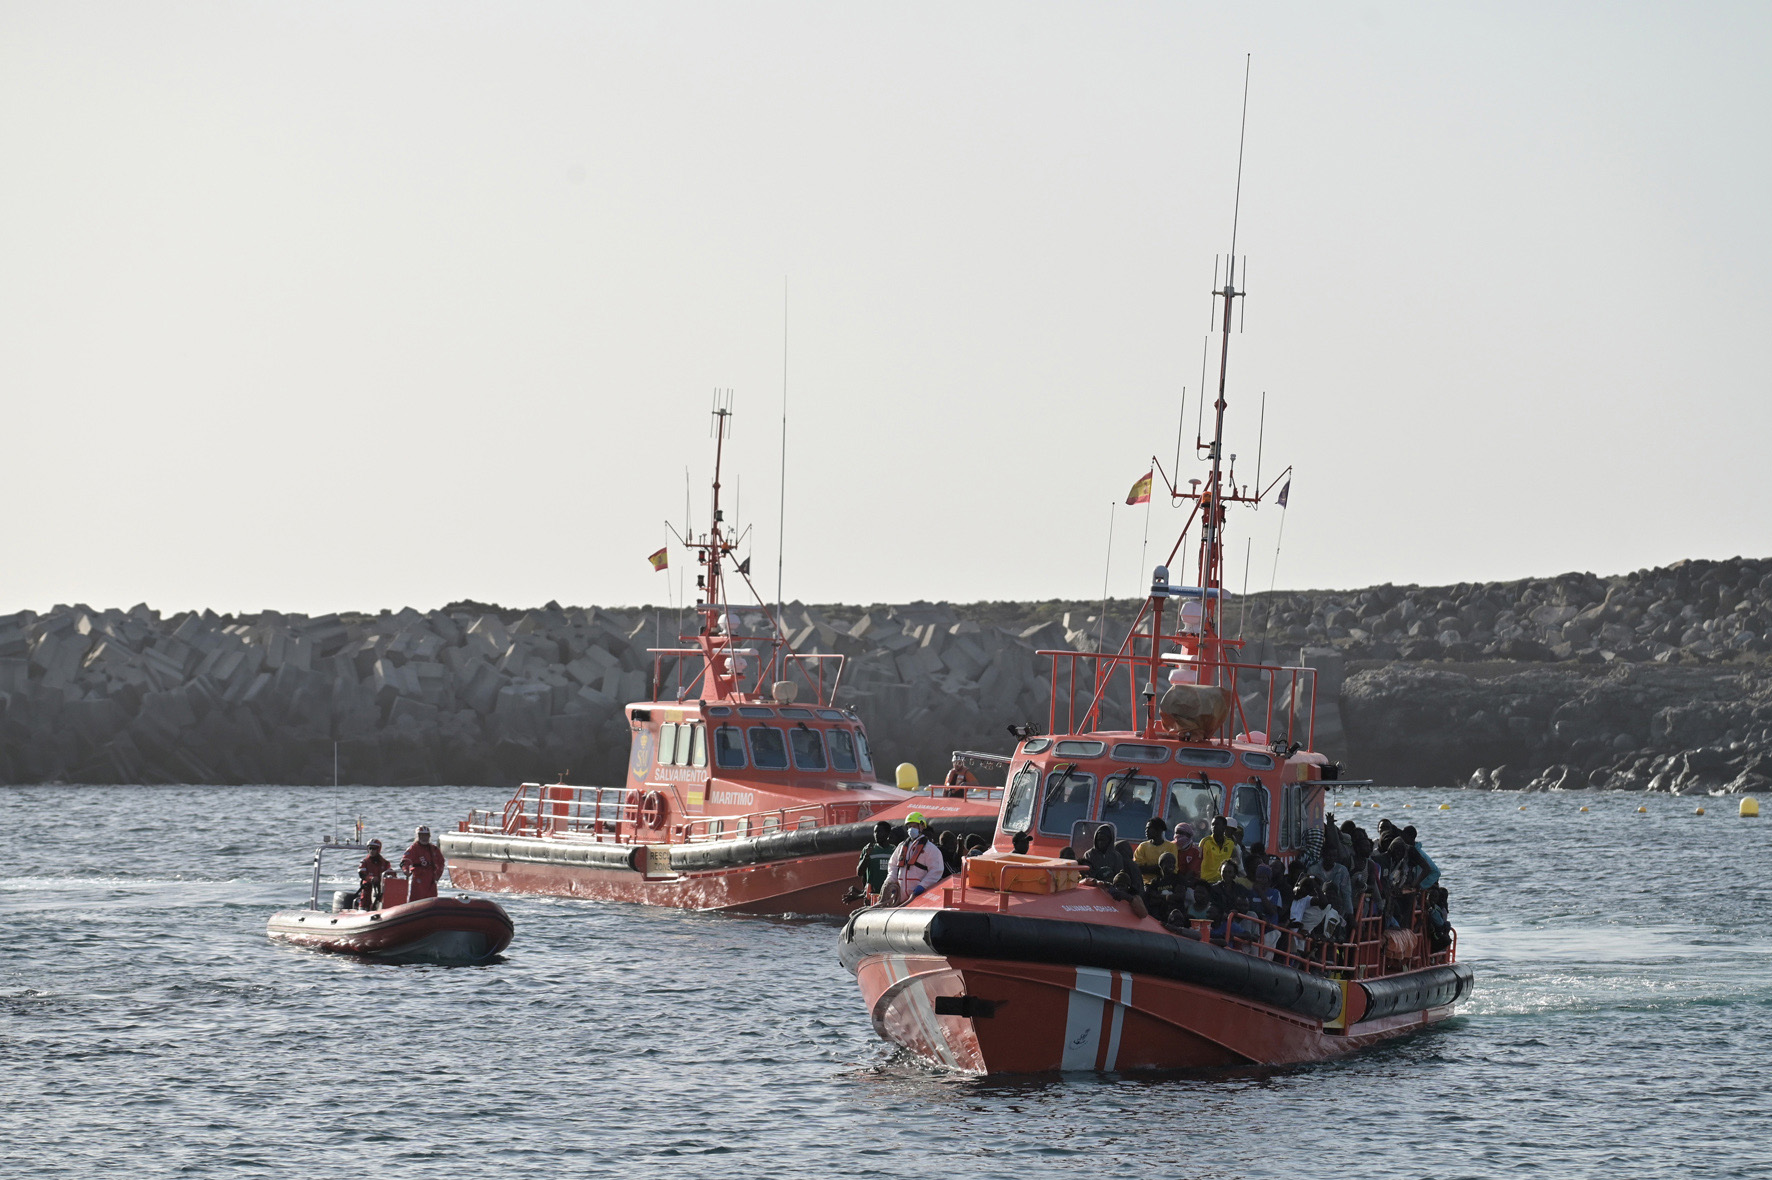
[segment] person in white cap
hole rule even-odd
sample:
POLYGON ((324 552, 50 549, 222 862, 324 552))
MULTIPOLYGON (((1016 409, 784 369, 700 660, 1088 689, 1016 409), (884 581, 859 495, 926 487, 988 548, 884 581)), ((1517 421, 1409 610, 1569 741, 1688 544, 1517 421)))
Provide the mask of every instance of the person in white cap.
POLYGON ((928 834, 927 822, 921 812, 911 812, 906 819, 906 839, 895 848, 887 864, 886 881, 881 894, 881 905, 899 905, 922 894, 939 882, 945 874, 945 860, 940 850, 928 834))
POLYGON ((437 896, 437 883, 445 870, 445 859, 438 846, 431 842, 431 833, 427 826, 421 825, 416 829, 414 841, 403 855, 400 867, 408 873, 410 881, 408 896, 409 902, 437 896))

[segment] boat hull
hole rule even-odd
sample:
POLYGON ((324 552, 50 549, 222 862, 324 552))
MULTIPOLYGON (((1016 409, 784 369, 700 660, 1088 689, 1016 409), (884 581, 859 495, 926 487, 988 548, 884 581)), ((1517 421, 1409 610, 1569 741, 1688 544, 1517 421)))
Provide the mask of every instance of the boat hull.
MULTIPOLYGON (((847 915, 855 906, 842 898, 855 884, 859 851, 870 841, 875 819, 856 823, 777 831, 743 839, 667 844, 627 844, 553 837, 447 833, 441 838, 453 883, 477 891, 533 894, 751 914, 847 915)), ((943 827, 963 836, 995 834, 995 807, 970 814, 942 815, 943 827)))
POLYGON ((857 979, 879 1035, 933 1065, 979 1074, 1212 1068, 1286 1065, 1336 1058, 1415 1031, 1453 1014, 1453 1003, 1357 1023, 1344 1032, 1309 1017, 1201 986, 1123 970, 966 957, 885 954, 866 957, 856 965, 857 979))
POLYGON ((376 911, 349 910, 332 913, 310 909, 282 911, 270 916, 266 934, 274 941, 324 952, 344 954, 390 963, 477 964, 487 962, 507 947, 514 933, 513 923, 501 906, 484 899, 433 897, 376 911))
POLYGON ((633 869, 525 861, 499 861, 454 857, 449 864, 452 882, 480 892, 499 892, 610 901, 749 914, 845 915, 855 906, 842 900, 843 894, 855 883, 856 853, 848 852, 662 877, 649 877, 633 869))

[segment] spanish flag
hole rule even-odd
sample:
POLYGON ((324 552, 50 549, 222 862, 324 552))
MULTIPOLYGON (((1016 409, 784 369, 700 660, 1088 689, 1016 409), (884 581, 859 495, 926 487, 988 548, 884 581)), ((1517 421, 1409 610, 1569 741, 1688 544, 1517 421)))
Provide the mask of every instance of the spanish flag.
POLYGON ((1125 502, 1130 506, 1150 502, 1153 483, 1154 468, 1133 485, 1125 502))
POLYGON ((648 560, 656 572, 668 568, 668 559, 667 548, 662 547, 649 556, 648 560))

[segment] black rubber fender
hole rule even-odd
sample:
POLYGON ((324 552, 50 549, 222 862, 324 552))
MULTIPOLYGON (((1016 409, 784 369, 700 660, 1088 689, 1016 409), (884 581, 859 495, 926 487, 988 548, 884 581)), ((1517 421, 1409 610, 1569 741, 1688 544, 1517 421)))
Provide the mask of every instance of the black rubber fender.
POLYGON ((977 958, 1081 966, 1133 972, 1200 986, 1319 1020, 1331 1020, 1342 1011, 1342 991, 1336 982, 1256 957, 1169 934, 1115 926, 986 912, 905 907, 864 909, 851 917, 841 936, 840 959, 852 973, 863 958, 881 954, 977 958))
POLYGON ((1358 986, 1366 993, 1367 1005, 1362 1020, 1373 1020, 1389 1016, 1419 1012, 1457 1002, 1469 995, 1474 983, 1474 973, 1468 965, 1459 963, 1432 967, 1399 975, 1358 981, 1358 986))
MULTIPOLYGON (((855 823, 817 827, 801 830, 785 829, 754 836, 670 846, 670 865, 674 872, 697 872, 781 860, 859 851, 871 841, 875 820, 863 820, 855 823)), ((933 827, 936 832, 954 831, 964 839, 976 834, 990 839, 995 835, 996 816, 971 816, 938 821, 933 827)))

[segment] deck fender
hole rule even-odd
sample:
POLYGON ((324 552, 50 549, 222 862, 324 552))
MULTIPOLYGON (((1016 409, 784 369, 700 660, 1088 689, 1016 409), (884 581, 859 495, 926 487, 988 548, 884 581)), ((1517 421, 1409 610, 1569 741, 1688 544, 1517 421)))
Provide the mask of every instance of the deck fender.
MULTIPOLYGON (((757 836, 670 846, 670 861, 674 872, 702 871, 805 857, 859 851, 871 842, 874 821, 867 820, 848 824, 830 825, 802 830, 781 830, 757 836)), ((940 821, 939 830, 954 830, 963 837, 979 834, 989 839, 995 832, 996 816, 972 816, 940 821)))
POLYGON ((551 838, 488 836, 459 833, 444 833, 439 843, 446 858, 546 864, 572 864, 598 868, 631 869, 635 845, 573 841, 551 838))
POLYGON ((1164 933, 1089 923, 982 912, 915 908, 863 910, 852 917, 842 934, 840 958, 852 972, 862 959, 879 954, 979 958, 1083 966, 1149 975, 1204 987, 1318 1020, 1332 1020, 1342 1009, 1342 992, 1335 982, 1262 959, 1164 933))
POLYGON ((1358 985, 1367 995, 1367 1009, 1360 1019, 1368 1021, 1390 1016, 1414 1013, 1454 1003, 1466 997, 1473 986, 1474 975, 1470 965, 1459 963, 1428 968, 1399 975, 1359 981, 1358 985))

